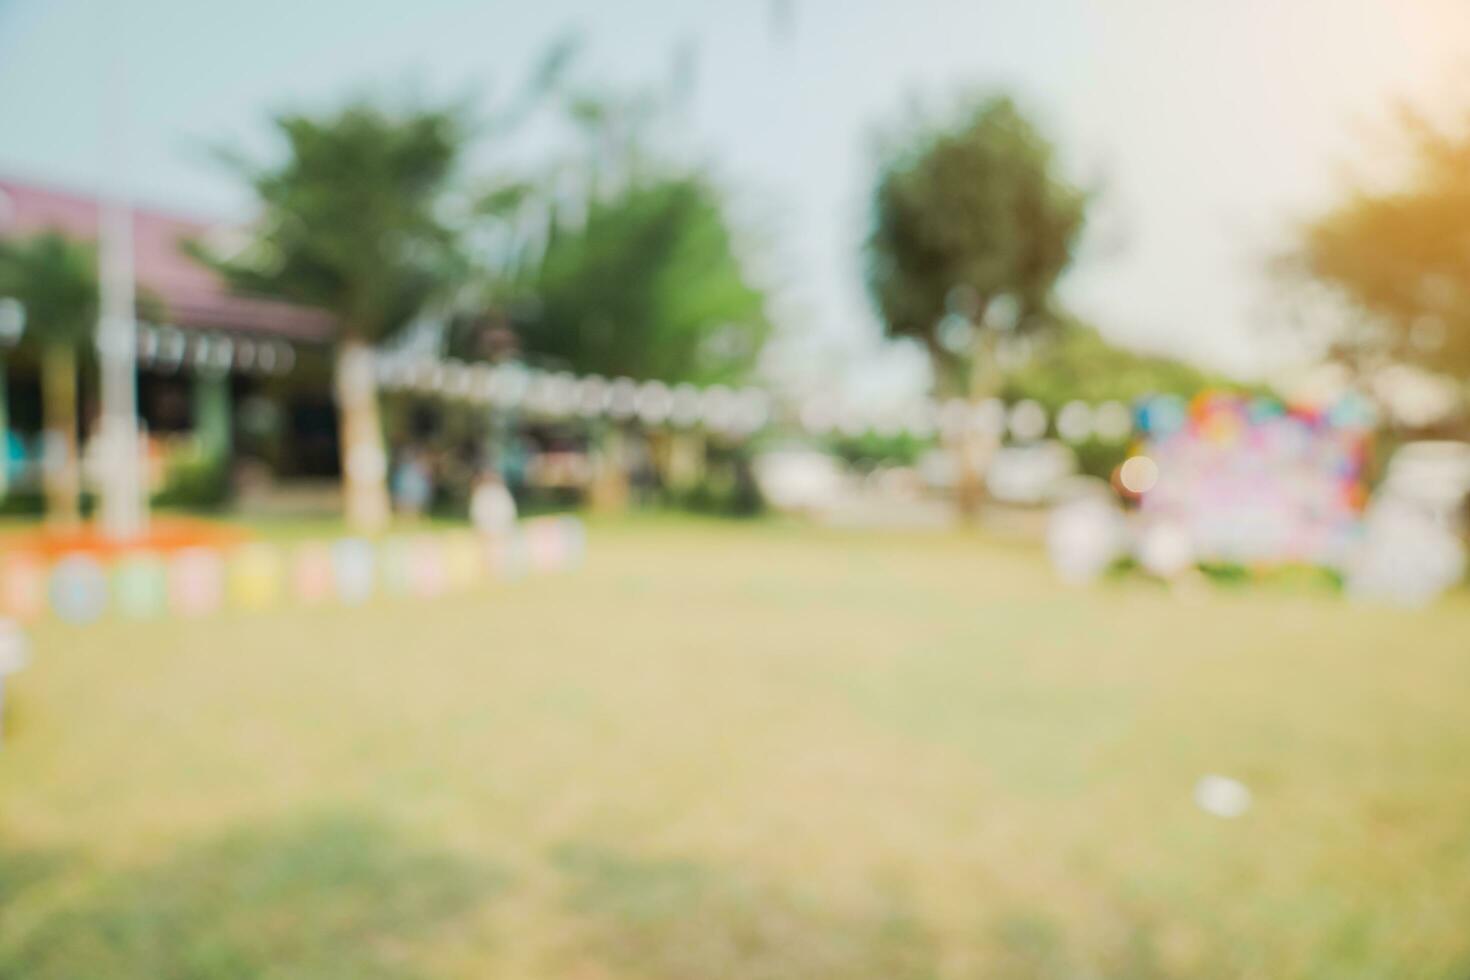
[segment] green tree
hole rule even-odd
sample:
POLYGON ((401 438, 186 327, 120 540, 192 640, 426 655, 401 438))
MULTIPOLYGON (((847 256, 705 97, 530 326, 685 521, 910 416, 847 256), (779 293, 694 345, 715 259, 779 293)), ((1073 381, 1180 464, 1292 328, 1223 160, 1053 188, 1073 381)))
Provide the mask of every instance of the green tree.
POLYGON ((326 116, 286 113, 273 120, 287 150, 279 162, 262 165, 236 158, 234 162, 254 190, 260 210, 253 243, 236 257, 210 260, 241 290, 268 294, 325 310, 335 316, 337 340, 336 392, 347 520, 354 528, 380 528, 389 517, 385 454, 372 368, 371 345, 392 335, 442 294, 454 263, 456 236, 444 216, 444 207, 469 130, 464 112, 456 108, 393 108, 358 100, 326 116))
POLYGON ((553 223, 544 252, 525 285, 534 302, 532 313, 516 326, 525 351, 578 371, 695 383, 738 382, 753 368, 769 329, 763 294, 748 282, 734 251, 718 193, 706 179, 696 174, 642 179, 586 204, 585 219, 573 227, 553 223))
POLYGON ((1470 378, 1470 114, 1458 129, 1445 131, 1408 113, 1402 127, 1412 166, 1398 186, 1380 190, 1357 185, 1338 203, 1303 226, 1298 249, 1286 259, 1286 267, 1302 279, 1325 287, 1336 299, 1345 300, 1349 311, 1335 310, 1329 339, 1330 352, 1349 362, 1387 357, 1470 378))
MULTIPOLYGON (((1000 331, 1017 335, 1034 331, 1052 321, 1055 285, 1072 262, 1085 219, 1088 196, 1060 175, 1052 146, 1007 96, 994 96, 969 105, 953 123, 922 122, 893 140, 882 164, 873 198, 871 228, 866 245, 868 287, 889 335, 919 340, 930 356, 937 393, 975 398, 997 392, 1001 383, 996 354, 1000 331)), ((980 473, 989 450, 972 438, 956 448, 960 459, 960 504, 967 514, 978 505, 980 473)))
MULTIPOLYGON (((1003 396, 1008 402, 1031 398, 1042 404, 1054 419, 1059 408, 1076 399, 1094 406, 1108 400, 1128 404, 1151 395, 1172 394, 1188 399, 1205 390, 1231 390, 1265 394, 1264 386, 1245 386, 1227 377, 1217 375, 1170 357, 1133 350, 1110 343, 1093 326, 1064 315, 1054 328, 1038 339, 1031 356, 1004 377, 1003 396)), ((1129 455, 1129 444, 1094 437, 1073 445, 1083 472, 1106 478, 1129 455)))
POLYGON ((1048 332, 1025 363, 1008 373, 1003 386, 1007 400, 1035 399, 1052 412, 1074 399, 1094 404, 1110 400, 1128 402, 1155 394, 1173 394, 1188 398, 1206 389, 1241 389, 1238 383, 1167 356, 1140 352, 1110 343, 1094 327, 1069 317, 1063 317, 1054 330, 1048 332))
MULTIPOLYGON (((522 351, 528 358, 581 372, 700 383, 737 382, 753 368, 769 331, 764 295, 749 279, 740 261, 720 188, 699 167, 672 163, 674 153, 658 148, 657 139, 667 131, 664 102, 656 95, 608 96, 570 95, 562 119, 571 131, 572 151, 544 167, 544 178, 533 182, 503 181, 480 200, 479 222, 500 232, 494 261, 483 263, 481 297, 486 306, 510 308, 522 351)), ((473 355, 473 344, 461 344, 461 350, 473 355)))
MULTIPOLYGON (((664 114, 669 100, 656 94, 567 96, 560 122, 570 131, 570 148, 553 153, 532 180, 502 180, 481 196, 471 238, 478 282, 449 332, 449 350, 461 357, 504 357, 514 350, 532 364, 580 372, 703 384, 741 382, 754 369, 770 329, 765 297, 743 268, 721 189, 700 166, 679 162, 677 151, 658 142, 673 130, 664 114)), ((620 506, 627 496, 626 435, 619 425, 594 427, 594 506, 620 506)), ((706 454, 699 433, 653 435, 655 464, 666 470, 670 487, 695 481, 700 470, 706 454)))
POLYGON ((1072 261, 1085 218, 1087 195, 1059 176, 1052 147, 1006 96, 987 98, 967 110, 955 125, 922 124, 895 143, 883 164, 873 200, 871 230, 867 241, 868 285, 890 336, 917 338, 930 354, 940 389, 970 395, 973 363, 981 354, 985 330, 946 332, 946 317, 959 316, 979 326, 998 318, 998 326, 1025 331, 1047 323, 1055 286, 1072 261))
POLYGON ((46 232, 24 239, 0 243, 0 294, 18 300, 25 309, 27 334, 40 348, 44 425, 43 482, 48 519, 59 526, 75 526, 80 520, 80 471, 77 455, 77 350, 92 338, 98 317, 98 284, 95 251, 88 245, 76 242, 54 232, 46 232))

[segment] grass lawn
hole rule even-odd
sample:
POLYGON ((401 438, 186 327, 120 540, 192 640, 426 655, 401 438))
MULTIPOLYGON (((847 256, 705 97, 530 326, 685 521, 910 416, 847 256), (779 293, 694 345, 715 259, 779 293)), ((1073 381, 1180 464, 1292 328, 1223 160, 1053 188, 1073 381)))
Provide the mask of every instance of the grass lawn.
POLYGON ((181 622, 37 628, 34 665, 11 681, 0 769, 0 976, 6 980, 283 977, 709 978, 907 980, 926 977, 1105 978, 1191 977, 1462 978, 1470 974, 1470 600, 1462 594, 1424 613, 1365 608, 1325 595, 1201 588, 1178 596, 1139 581, 1073 591, 1055 586, 1038 552, 960 535, 861 534, 758 524, 647 521, 593 527, 585 569, 430 602, 384 599, 361 609, 319 608, 181 622), (1256 804, 1236 821, 1207 816, 1191 800, 1196 780, 1215 771, 1248 783, 1256 804))

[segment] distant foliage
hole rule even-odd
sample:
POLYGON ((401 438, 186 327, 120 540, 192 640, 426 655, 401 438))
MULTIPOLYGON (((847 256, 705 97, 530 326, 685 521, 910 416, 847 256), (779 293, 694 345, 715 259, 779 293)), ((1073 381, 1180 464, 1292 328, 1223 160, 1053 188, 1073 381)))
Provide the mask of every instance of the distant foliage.
POLYGON ((17 299, 25 309, 27 337, 43 344, 80 345, 90 339, 97 323, 98 307, 98 281, 95 249, 91 245, 75 241, 55 232, 45 232, 23 239, 0 241, 0 296, 17 299))
POLYGON ((1126 403, 1155 394, 1175 394, 1188 398, 1206 389, 1236 389, 1241 385, 1223 376, 1211 374, 1182 361, 1162 355, 1141 353, 1107 342, 1095 328, 1070 318, 1038 341, 1030 358, 1007 375, 1004 394, 1011 400, 1034 399, 1053 411, 1073 399, 1095 404, 1115 399, 1126 403))
POLYGON ((754 366, 769 330, 763 293, 749 283, 737 257, 719 193, 710 181, 698 174, 638 179, 612 194, 587 201, 585 219, 574 225, 554 225, 539 264, 530 271, 523 288, 531 298, 530 312, 515 325, 524 351, 579 372, 705 384, 742 381, 754 366))
POLYGON ((1302 229, 1298 250, 1288 258, 1288 267, 1310 281, 1326 286, 1363 316, 1359 319, 1339 317, 1331 340, 1337 353, 1350 357, 1385 356, 1470 378, 1470 115, 1454 132, 1438 129, 1411 115, 1405 118, 1404 131, 1414 164, 1402 185, 1385 191, 1358 187, 1302 229))
POLYGON ((941 390, 967 392, 973 344, 956 343, 943 337, 941 322, 949 313, 982 323, 1002 304, 1010 306, 1014 330, 1022 333, 1048 322, 1054 287, 1073 259, 1086 214, 1087 195, 1060 176, 1051 145, 1008 97, 980 100, 951 125, 923 124, 900 137, 884 162, 873 199, 871 231, 866 244, 868 286, 890 336, 917 338, 929 351, 941 390))
POLYGON ((703 166, 687 159, 664 139, 675 125, 668 100, 655 93, 610 94, 598 89, 564 93, 563 110, 556 118, 566 141, 529 180, 504 177, 480 198, 472 240, 479 244, 480 288, 470 298, 491 315, 470 316, 469 329, 452 331, 450 349, 462 356, 493 356, 507 325, 513 331, 516 347, 528 362, 586 373, 704 384, 743 382, 753 369, 770 329, 764 294, 744 266, 722 188, 703 166))
POLYGON ((882 465, 915 465, 926 452, 933 448, 933 440, 904 432, 891 435, 886 435, 870 430, 855 436, 839 434, 829 437, 824 443, 827 450, 850 465, 863 470, 882 465))
POLYGON ((467 132, 467 120, 454 108, 391 108, 367 102, 356 102, 327 115, 282 114, 274 122, 287 150, 279 162, 260 165, 236 158, 232 161, 253 188, 261 212, 250 244, 235 255, 202 254, 240 290, 276 296, 336 314, 343 338, 371 342, 385 338, 425 308, 455 267, 454 237, 443 216, 443 206, 467 132))
MULTIPOLYGON (((1032 357, 1006 375, 1003 394, 1008 401, 1032 399, 1044 405, 1054 420, 1058 409, 1076 399, 1094 406, 1109 400, 1131 405, 1151 395, 1170 394, 1190 398, 1206 390, 1258 390, 1166 356, 1142 353, 1109 343, 1096 329, 1069 317, 1037 340, 1032 357)), ((1114 441, 1091 437, 1073 446, 1082 472, 1105 478, 1132 452, 1129 441, 1114 441)))

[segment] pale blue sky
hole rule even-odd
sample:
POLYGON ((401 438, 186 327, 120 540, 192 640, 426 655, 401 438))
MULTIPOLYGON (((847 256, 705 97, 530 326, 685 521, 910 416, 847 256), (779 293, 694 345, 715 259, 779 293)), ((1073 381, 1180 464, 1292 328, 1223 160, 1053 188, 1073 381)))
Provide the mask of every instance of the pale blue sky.
POLYGON ((792 0, 789 29, 775 28, 772 0, 656 0, 507 2, 331 0, 131 0, 0 0, 0 172, 85 187, 105 171, 99 136, 102 49, 123 44, 127 56, 129 186, 140 198, 226 216, 247 214, 240 191, 203 151, 218 142, 260 147, 270 107, 331 103, 356 88, 413 83, 435 95, 510 89, 549 39, 575 27, 587 38, 582 77, 650 85, 668 77, 674 48, 693 43, 701 59, 681 141, 712 162, 736 196, 738 220, 772 248, 761 269, 778 281, 778 315, 787 330, 808 335, 796 350, 831 349, 818 365, 846 365, 858 376, 894 374, 872 366, 877 330, 862 288, 859 251, 873 171, 870 136, 875 125, 901 117, 910 95, 934 102, 965 88, 1003 86, 1014 91, 1061 146, 1074 176, 1106 186, 1088 253, 1065 287, 1069 301, 1118 340, 1179 353, 1233 371, 1261 370, 1280 356, 1267 340, 1272 309, 1258 267, 1292 215, 1304 213, 1341 185, 1341 171, 1400 96, 1443 104, 1466 94, 1470 4, 1453 0, 792 0))

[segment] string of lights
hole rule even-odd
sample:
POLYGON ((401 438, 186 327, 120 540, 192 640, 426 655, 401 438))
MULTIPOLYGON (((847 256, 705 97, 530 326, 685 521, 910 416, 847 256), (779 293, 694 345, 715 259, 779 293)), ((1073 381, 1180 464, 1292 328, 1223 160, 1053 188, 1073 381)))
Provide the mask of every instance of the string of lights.
POLYGON ((1134 412, 1120 400, 1093 405, 1079 400, 1067 403, 1052 416, 1041 403, 1026 398, 1009 404, 996 397, 974 402, 963 399, 916 399, 901 405, 869 403, 827 395, 814 395, 794 403, 781 403, 770 393, 758 387, 700 386, 536 370, 519 363, 486 364, 417 356, 379 355, 374 368, 379 390, 458 400, 549 420, 598 419, 680 429, 702 429, 728 438, 747 439, 771 427, 794 428, 814 437, 955 438, 969 433, 1027 443, 1041 441, 1051 432, 1067 443, 1128 441, 1134 430, 1134 412))
POLYGON ((264 376, 287 375, 294 367, 297 359, 293 343, 280 339, 259 339, 218 332, 180 329, 173 326, 139 323, 137 334, 137 361, 141 368, 159 373, 171 373, 186 369, 192 370, 254 374, 264 376))

